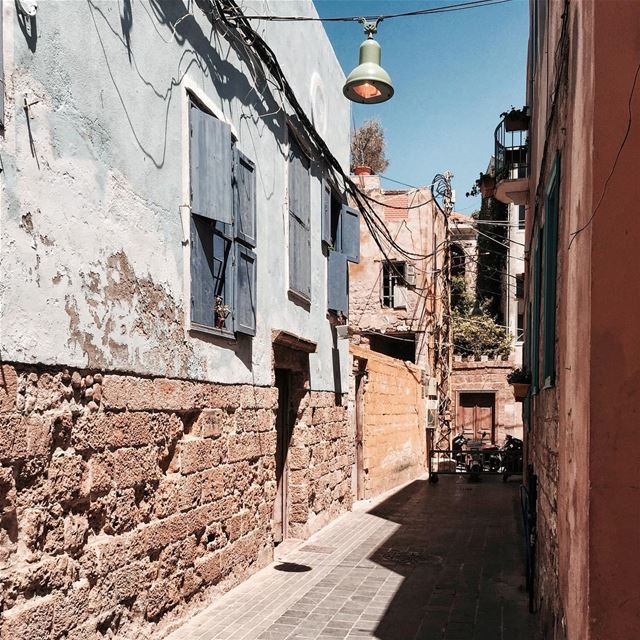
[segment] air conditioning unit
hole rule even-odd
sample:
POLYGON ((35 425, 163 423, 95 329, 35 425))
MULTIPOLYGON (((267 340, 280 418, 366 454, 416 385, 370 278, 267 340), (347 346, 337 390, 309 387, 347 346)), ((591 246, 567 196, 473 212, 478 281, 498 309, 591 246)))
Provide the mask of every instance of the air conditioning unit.
POLYGON ((407 264, 405 274, 405 282, 408 287, 415 287, 417 279, 416 273, 416 269, 415 265, 411 264, 407 264))

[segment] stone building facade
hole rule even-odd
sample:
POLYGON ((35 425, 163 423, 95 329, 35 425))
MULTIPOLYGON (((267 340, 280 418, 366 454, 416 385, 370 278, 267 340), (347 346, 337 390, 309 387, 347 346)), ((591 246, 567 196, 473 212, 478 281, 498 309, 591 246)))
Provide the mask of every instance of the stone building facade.
MULTIPOLYGON (((354 448, 347 403, 349 360, 347 341, 337 338, 327 275, 328 252, 321 239, 324 167, 280 94, 265 81, 266 69, 223 21, 198 3, 121 3, 99 0, 89 3, 41 2, 32 18, 19 13, 18 3, 2 2, 4 98, 0 208, 2 238, 0 435, 0 636, 9 640, 120 637, 161 637, 181 616, 270 562, 276 542, 288 536, 305 537, 350 507, 354 448)), ((320 23, 262 25, 259 33, 273 49, 303 109, 342 166, 349 165, 349 107, 341 92, 344 76, 320 23)), ((245 2, 247 10, 316 15, 311 2, 245 2)))

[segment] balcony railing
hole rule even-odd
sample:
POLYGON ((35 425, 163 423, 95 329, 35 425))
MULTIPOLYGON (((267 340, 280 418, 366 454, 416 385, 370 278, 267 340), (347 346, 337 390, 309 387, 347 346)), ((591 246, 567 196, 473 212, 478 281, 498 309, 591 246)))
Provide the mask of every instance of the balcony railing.
POLYGON ((528 133, 526 130, 508 131, 505 122, 504 118, 495 130, 495 167, 497 180, 524 178, 528 177, 528 160, 527 145, 528 133))

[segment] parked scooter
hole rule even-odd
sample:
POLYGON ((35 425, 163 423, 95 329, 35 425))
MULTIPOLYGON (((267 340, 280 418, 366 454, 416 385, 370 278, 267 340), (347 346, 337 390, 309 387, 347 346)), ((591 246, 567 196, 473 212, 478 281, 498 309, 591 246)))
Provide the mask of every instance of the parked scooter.
POLYGON ((483 431, 480 439, 466 439, 466 445, 465 464, 469 481, 475 482, 479 481, 482 472, 484 467, 483 455, 482 451, 483 441, 487 434, 483 431))
POLYGON ((507 482, 510 475, 518 475, 523 473, 523 441, 508 434, 500 451, 502 460, 503 476, 503 482, 507 482))

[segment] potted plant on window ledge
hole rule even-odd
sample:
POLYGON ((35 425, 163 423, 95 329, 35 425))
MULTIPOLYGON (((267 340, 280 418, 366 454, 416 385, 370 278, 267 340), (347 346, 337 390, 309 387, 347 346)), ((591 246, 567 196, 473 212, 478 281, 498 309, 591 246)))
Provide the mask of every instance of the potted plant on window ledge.
POLYGON ((220 296, 216 296, 215 304, 214 308, 215 318, 215 328, 223 330, 225 329, 226 319, 231 311, 228 306, 224 304, 224 299, 220 296))
POLYGON ((528 395, 531 383, 531 373, 524 367, 520 368, 517 368, 513 370, 508 374, 507 379, 508 382, 513 388, 514 395, 517 400, 524 400, 528 395))

